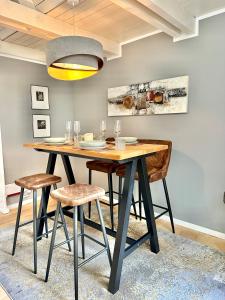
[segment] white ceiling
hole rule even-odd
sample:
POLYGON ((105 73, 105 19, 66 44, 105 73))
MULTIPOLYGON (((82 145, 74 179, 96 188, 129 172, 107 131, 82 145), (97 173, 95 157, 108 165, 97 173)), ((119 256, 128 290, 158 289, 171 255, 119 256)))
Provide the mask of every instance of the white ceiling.
POLYGON ((199 17, 199 16, 207 14, 213 12, 213 11, 225 8, 225 0, 178 0, 184 7, 186 9, 190 12, 194 14, 194 16, 199 17))
MULTIPOLYGON (((225 9, 225 0, 80 0, 80 4, 74 7, 65 0, 0 0, 0 41, 5 41, 4 49, 11 45, 17 45, 28 48, 30 53, 30 49, 37 49, 43 51, 47 42, 46 37, 49 38, 48 26, 46 26, 46 34, 37 34, 40 30, 38 23, 34 29, 27 20, 23 20, 25 28, 32 28, 28 30, 29 34, 25 31, 21 32, 21 20, 16 20, 17 16, 10 16, 1 15, 1 5, 7 3, 17 2, 13 4, 25 10, 30 9, 30 14, 27 10, 24 15, 28 14, 28 19, 34 10, 41 15, 52 18, 62 23, 58 27, 70 26, 75 34, 85 32, 88 36, 96 38, 103 42, 106 57, 116 56, 120 55, 121 42, 123 44, 130 41, 139 39, 157 32, 163 31, 176 40, 191 35, 195 35, 195 18, 218 10, 225 9), (117 50, 111 50, 112 48, 117 50)), ((39 19, 39 15, 34 17, 39 19)))

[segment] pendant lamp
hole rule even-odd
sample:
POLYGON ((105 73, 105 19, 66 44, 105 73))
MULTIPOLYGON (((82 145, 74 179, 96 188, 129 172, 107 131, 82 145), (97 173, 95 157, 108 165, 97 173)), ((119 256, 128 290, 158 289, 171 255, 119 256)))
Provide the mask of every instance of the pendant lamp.
POLYGON ((46 55, 47 67, 48 74, 55 79, 68 81, 77 80, 83 79, 94 75, 100 71, 103 66, 104 62, 103 57, 103 49, 102 45, 98 41, 94 39, 81 36, 64 36, 52 40, 48 42, 46 55))

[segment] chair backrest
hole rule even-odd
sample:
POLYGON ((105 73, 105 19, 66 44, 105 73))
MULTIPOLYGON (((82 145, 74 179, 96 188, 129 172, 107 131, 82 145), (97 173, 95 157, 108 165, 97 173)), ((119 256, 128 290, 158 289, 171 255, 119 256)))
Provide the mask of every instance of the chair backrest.
MULTIPOLYGON (((165 174, 167 175, 168 170, 171 156, 172 146, 172 141, 164 140, 143 139, 138 139, 138 142, 142 143, 151 144, 157 144, 166 145, 168 146, 168 150, 164 150, 156 153, 155 154, 150 156, 146 159, 148 171, 150 169, 156 169, 164 171, 165 174)), ((115 141, 114 137, 108 137, 106 140, 106 141, 111 142, 115 141)))
POLYGON ((108 137, 107 139, 106 137, 106 142, 114 142, 115 140, 115 138, 113 137, 108 137))
POLYGON ((152 144, 157 144, 166 145, 168 146, 168 150, 164 150, 156 153, 153 155, 146 158, 147 166, 147 168, 154 168, 159 169, 163 171, 167 174, 169 166, 171 156, 172 146, 172 142, 167 140, 161 140, 143 139, 139 139, 137 140, 141 143, 152 144))

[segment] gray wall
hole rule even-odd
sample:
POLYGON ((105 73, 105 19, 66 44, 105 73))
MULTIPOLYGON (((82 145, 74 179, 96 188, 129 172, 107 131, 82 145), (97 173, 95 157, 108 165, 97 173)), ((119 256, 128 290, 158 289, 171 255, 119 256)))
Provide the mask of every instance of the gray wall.
MULTIPOLYGON (((33 140, 32 121, 32 114, 50 114, 51 120, 52 136, 64 136, 65 128, 65 121, 69 119, 73 119, 73 88, 71 83, 65 83, 54 80, 49 77, 44 66, 3 57, 0 57, 0 122, 2 129, 4 163, 5 167, 6 183, 12 183, 16 178, 37 172, 42 172, 46 170, 47 155, 36 152, 30 149, 26 149, 21 146, 25 143, 33 140), (30 84, 49 86, 50 111, 42 110, 31 110, 30 84)), ((56 172, 61 173, 62 165, 58 162, 56 172)))
MULTIPOLYGON (((108 62, 100 73, 95 77, 75 83, 74 88, 74 106, 75 118, 81 120, 82 132, 98 132, 99 122, 107 117, 107 91, 108 87, 124 85, 157 79, 161 79, 183 75, 189 75, 189 113, 173 115, 121 117, 123 130, 123 135, 129 135, 147 138, 169 139, 173 140, 173 151, 168 180, 168 184, 175 218, 220 231, 225 233, 225 206, 222 201, 225 184, 225 87, 224 83, 225 77, 225 37, 224 33, 225 23, 225 14, 217 16, 200 22, 200 37, 190 39, 175 43, 169 37, 162 33, 133 43, 123 47, 123 54, 122 58, 108 62)), ((154 200, 162 203, 162 187, 160 183, 153 183, 152 188, 154 200)), ((87 177, 87 170, 81 168, 84 163, 79 162, 80 171, 78 175, 82 180, 87 177)), ((113 124, 116 118, 107 118, 109 136, 112 132, 113 124)), ((101 185, 105 177, 102 173, 96 180, 101 185)))

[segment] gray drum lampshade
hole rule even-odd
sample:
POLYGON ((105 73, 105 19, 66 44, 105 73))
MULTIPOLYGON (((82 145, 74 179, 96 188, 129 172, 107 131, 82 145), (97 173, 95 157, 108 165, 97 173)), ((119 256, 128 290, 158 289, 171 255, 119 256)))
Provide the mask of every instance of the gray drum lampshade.
POLYGON ((85 37, 79 36, 64 36, 52 40, 48 42, 47 46, 46 57, 48 74, 52 77, 56 79, 63 80, 78 80, 86 78, 94 75, 102 68, 104 63, 103 56, 103 48, 101 44, 97 41, 93 39, 85 37))

